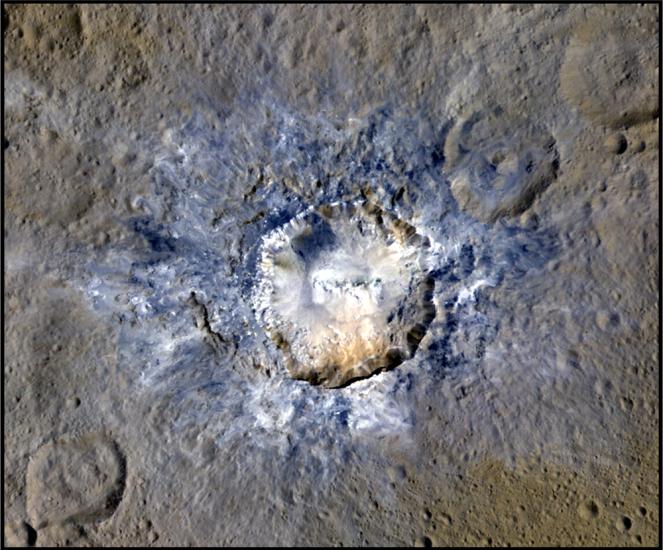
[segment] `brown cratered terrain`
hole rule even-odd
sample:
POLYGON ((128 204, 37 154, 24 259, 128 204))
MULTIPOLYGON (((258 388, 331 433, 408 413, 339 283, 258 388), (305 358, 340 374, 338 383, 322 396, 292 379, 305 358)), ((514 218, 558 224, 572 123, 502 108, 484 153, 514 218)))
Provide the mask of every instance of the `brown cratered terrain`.
POLYGON ((3 5, 4 175, 4 541, 8 546, 123 545, 658 545, 659 541, 659 255, 660 7, 656 4, 586 5, 300 5, 3 5), (269 298, 296 330, 285 337, 302 346, 296 378, 256 308, 262 249, 280 231, 292 267, 268 274, 281 294, 269 298), (330 217, 331 236, 306 227, 307 243, 287 228, 308 210, 321 211, 359 202, 374 205, 370 218, 330 217), (362 361, 389 353, 416 324, 415 343, 396 363, 361 369, 361 381, 347 374, 362 361), (382 226, 387 217, 416 232, 423 260, 408 268, 415 253, 382 226), (322 358, 326 378, 344 387, 309 384, 306 353, 322 358), (422 297, 410 282, 431 281, 422 297))

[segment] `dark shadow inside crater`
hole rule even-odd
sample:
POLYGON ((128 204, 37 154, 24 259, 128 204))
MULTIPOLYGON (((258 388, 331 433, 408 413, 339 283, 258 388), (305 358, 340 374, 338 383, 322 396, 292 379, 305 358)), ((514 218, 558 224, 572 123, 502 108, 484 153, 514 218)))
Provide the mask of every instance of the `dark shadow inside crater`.
POLYGON ((331 249, 335 246, 337 240, 333 230, 327 221, 314 212, 309 221, 309 226, 307 230, 296 236, 291 241, 291 246, 294 252, 301 258, 305 265, 309 265, 318 258, 320 254, 331 249))

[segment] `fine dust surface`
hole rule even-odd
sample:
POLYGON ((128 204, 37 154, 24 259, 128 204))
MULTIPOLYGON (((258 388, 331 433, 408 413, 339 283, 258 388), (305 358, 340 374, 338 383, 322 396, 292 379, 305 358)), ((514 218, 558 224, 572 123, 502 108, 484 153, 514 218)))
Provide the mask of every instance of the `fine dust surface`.
POLYGON ((26 5, 6 4, 2 7, 4 118, 4 541, 9 546, 122 545, 657 545, 659 529, 659 265, 660 9, 657 4, 569 5, 26 5), (316 342, 325 368, 388 356, 391 344, 408 352, 326 385, 308 371, 293 375, 288 353, 257 312, 263 245, 274 233, 334 204, 370 204, 405 231, 404 246, 393 231, 363 242, 381 222, 349 223, 343 247, 305 248, 299 235, 282 241, 301 277, 281 277, 280 311, 294 312, 296 343, 316 342), (306 274, 308 252, 321 255, 306 274), (303 300, 293 280, 312 295, 303 300))

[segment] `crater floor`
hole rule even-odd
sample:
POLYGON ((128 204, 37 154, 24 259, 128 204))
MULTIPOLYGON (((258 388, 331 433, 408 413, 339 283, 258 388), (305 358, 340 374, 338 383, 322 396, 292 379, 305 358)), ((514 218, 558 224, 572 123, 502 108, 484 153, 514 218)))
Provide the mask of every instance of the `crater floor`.
POLYGON ((259 275, 262 279, 255 298, 259 316, 276 344, 286 355, 287 367, 293 377, 329 387, 337 387, 387 368, 392 368, 413 356, 435 314, 432 301, 434 281, 426 272, 425 256, 430 245, 427 238, 417 234, 414 227, 373 205, 361 203, 324 205, 313 211, 306 211, 264 237, 259 275))

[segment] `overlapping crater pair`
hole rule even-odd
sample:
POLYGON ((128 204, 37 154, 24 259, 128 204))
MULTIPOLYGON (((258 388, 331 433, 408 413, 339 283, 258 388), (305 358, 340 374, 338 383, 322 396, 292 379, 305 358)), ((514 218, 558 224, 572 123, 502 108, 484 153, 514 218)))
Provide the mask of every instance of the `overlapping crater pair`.
POLYGON ((354 381, 394 367, 413 357, 435 314, 433 299, 434 281, 427 272, 426 261, 430 246, 428 238, 418 233, 415 227, 370 202, 332 203, 309 209, 264 237, 258 267, 259 274, 253 297, 257 318, 283 355, 287 369, 292 377, 331 388, 344 386, 354 381))

